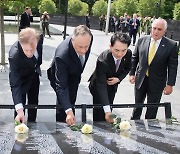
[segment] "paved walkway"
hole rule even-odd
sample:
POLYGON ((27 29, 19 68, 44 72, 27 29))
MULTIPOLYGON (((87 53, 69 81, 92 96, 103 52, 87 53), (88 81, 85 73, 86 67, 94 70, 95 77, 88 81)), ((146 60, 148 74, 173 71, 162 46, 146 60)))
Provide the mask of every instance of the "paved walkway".
MULTIPOLYGON (((80 104, 84 103, 88 104, 92 104, 92 97, 88 89, 88 83, 87 81, 89 77, 94 70, 97 57, 100 53, 109 47, 110 38, 112 34, 105 35, 104 32, 93 30, 92 31, 94 38, 92 49, 90 56, 83 74, 78 93, 76 104, 80 104)), ((50 86, 47 77, 46 72, 52 60, 56 48, 63 39, 63 35, 52 35, 51 39, 50 37, 45 37, 44 44, 43 57, 42 72, 43 76, 41 78, 39 104, 51 104, 51 105, 55 104, 56 98, 53 90, 50 86)), ((119 86, 114 102, 115 104, 134 103, 134 85, 130 84, 127 76, 119 86)), ((8 65, 6 66, 0 66, 0 104, 13 104, 9 85, 8 76, 9 71, 8 70, 8 65)), ((180 97, 177 96, 180 92, 180 67, 178 70, 177 83, 174 89, 174 93, 169 96, 163 96, 161 102, 172 102, 172 114, 180 120, 180 113, 179 115, 180 105, 180 97)), ((55 110, 38 110, 38 114, 37 121, 55 121, 55 110)), ((11 46, 17 39, 17 34, 5 34, 6 54, 6 60, 8 63, 8 52, 11 46)), ((0 109, 0 121, 4 120, 7 121, 13 121, 13 110, 4 110, 0 109)), ((120 115, 124 119, 130 119, 131 114, 133 109, 117 109, 113 112, 120 115)), ((52 27, 49 29, 54 29, 57 31, 63 31, 63 26, 55 25, 49 25, 52 27)), ((158 119, 164 119, 164 108, 160 108, 158 114, 158 119)), ((92 119, 92 110, 88 110, 87 114, 87 118, 90 122, 92 119)), ((67 33, 72 34, 74 27, 67 27, 67 33)), ((80 121, 81 114, 78 109, 76 116, 78 121, 80 121)), ((134 46, 129 46, 132 51, 134 50, 134 46)))

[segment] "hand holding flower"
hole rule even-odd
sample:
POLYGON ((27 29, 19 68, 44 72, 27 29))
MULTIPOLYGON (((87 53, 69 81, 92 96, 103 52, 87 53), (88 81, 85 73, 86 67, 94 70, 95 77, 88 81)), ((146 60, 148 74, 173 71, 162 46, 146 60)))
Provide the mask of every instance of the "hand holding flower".
POLYGON ((16 126, 15 127, 15 132, 19 134, 23 134, 28 133, 29 129, 24 123, 22 123, 16 126))

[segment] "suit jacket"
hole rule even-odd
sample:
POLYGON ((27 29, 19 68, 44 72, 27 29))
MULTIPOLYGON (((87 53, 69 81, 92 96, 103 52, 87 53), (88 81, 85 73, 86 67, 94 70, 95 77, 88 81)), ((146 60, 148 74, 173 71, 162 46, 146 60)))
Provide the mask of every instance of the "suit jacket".
POLYGON ((55 56, 51 65, 47 72, 48 74, 48 78, 50 81, 51 86, 52 86, 56 93, 59 103, 62 104, 65 110, 73 107, 71 106, 75 104, 78 87, 79 84, 81 79, 81 75, 84 69, 86 63, 88 59, 93 39, 91 39, 90 47, 89 48, 85 55, 85 61, 83 66, 82 66, 79 58, 76 52, 73 47, 71 40, 71 37, 69 37, 61 43, 57 48, 55 54, 55 56))
POLYGON ((149 80, 149 84, 150 88, 153 88, 155 92, 156 91, 163 90, 166 84, 172 86, 176 85, 175 84, 177 72, 178 60, 178 56, 177 43, 174 41, 165 37, 162 37, 162 39, 157 50, 155 55, 149 67, 148 64, 148 54, 151 38, 150 36, 146 36, 144 37, 139 39, 134 51, 132 58, 132 67, 130 73, 130 75, 135 75, 136 72, 136 79, 135 84, 136 88, 140 88, 145 77, 145 75, 148 68, 149 70, 149 77, 148 75, 149 80))
POLYGON ((23 29, 27 27, 30 27, 30 22, 33 22, 33 16, 28 15, 25 11, 21 16, 20 25, 20 27, 18 28, 23 29))
POLYGON ((130 19, 129 23, 130 27, 130 32, 134 31, 138 31, 138 27, 140 26, 140 22, 137 18, 136 21, 137 26, 136 24, 136 29, 134 29, 134 25, 131 25, 134 23, 134 19, 132 19, 134 18, 130 19))
POLYGON ((100 101, 99 103, 101 103, 104 105, 108 105, 110 104, 108 96, 108 93, 116 93, 118 85, 126 76, 129 72, 131 67, 131 58, 132 54, 131 50, 128 49, 128 50, 126 54, 121 60, 121 63, 116 73, 116 68, 113 56, 112 57, 112 52, 109 50, 107 50, 100 54, 100 56, 98 57, 95 71, 94 71, 89 80, 90 82, 89 88, 91 93, 94 94, 98 94, 100 101), (107 79, 111 77, 115 77, 119 78, 120 82, 114 85, 107 85, 107 79))
POLYGON ((33 85, 33 78, 35 74, 36 73, 41 74, 40 70, 40 66, 42 62, 42 52, 43 36, 41 36, 37 46, 38 58, 39 59, 34 58, 36 57, 34 56, 31 58, 26 57, 19 42, 20 41, 15 42, 12 46, 9 52, 9 59, 10 69, 9 78, 12 94, 13 100, 15 105, 21 103, 23 103, 22 96, 22 94, 26 94, 29 89, 31 85, 32 83, 33 85))

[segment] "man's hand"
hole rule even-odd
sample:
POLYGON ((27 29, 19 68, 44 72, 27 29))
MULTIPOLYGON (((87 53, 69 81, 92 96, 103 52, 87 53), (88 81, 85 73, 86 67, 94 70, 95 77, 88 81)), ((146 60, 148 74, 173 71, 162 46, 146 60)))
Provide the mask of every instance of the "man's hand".
POLYGON ((110 77, 112 78, 108 78, 107 83, 109 85, 113 85, 119 82, 120 80, 119 79, 115 77, 110 77))
POLYGON ((134 84, 135 82, 135 76, 133 75, 131 76, 129 76, 129 80, 131 84, 134 84))
POLYGON ((18 110, 17 111, 17 115, 15 119, 17 121, 24 123, 25 122, 25 118, 23 109, 22 108, 18 110))
POLYGON ((71 126, 72 124, 73 126, 76 122, 76 121, 73 111, 68 111, 67 114, 66 119, 66 123, 71 126))
POLYGON ((164 94, 166 95, 170 95, 172 92, 173 91, 173 87, 168 85, 166 85, 166 87, 164 89, 164 94))
POLYGON ((109 117, 112 113, 113 112, 106 112, 105 114, 105 118, 108 123, 113 123, 114 121, 114 119, 109 117))

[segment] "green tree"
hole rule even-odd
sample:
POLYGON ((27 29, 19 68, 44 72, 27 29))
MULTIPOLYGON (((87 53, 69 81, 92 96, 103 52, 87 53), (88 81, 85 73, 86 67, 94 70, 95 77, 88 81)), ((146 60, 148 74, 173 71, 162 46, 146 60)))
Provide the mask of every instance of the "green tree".
POLYGON ((55 3, 51 0, 42 0, 39 6, 39 13, 41 13, 41 14, 45 11, 46 11, 50 14, 54 14, 57 10, 55 3))
POLYGON ((82 4, 83 3, 79 0, 69 0, 68 5, 68 13, 69 13, 73 15, 79 15, 83 7, 82 4))
POLYGON ((133 13, 137 13, 137 0, 118 0, 116 3, 116 14, 120 16, 121 15, 123 15, 126 11, 128 15, 133 15, 133 13))
POLYGON ((107 2, 103 0, 99 0, 97 1, 96 1, 92 8, 93 15, 98 16, 105 15, 107 12, 107 2))
POLYGON ((8 5, 9 11, 10 12, 15 13, 13 14, 17 15, 17 22, 18 20, 17 28, 17 30, 19 26, 20 14, 20 13, 24 12, 24 8, 26 7, 26 4, 22 3, 22 1, 9 1, 8 5))
POLYGON ((116 15, 117 14, 116 9, 117 3, 116 5, 117 1, 113 1, 112 5, 111 3, 111 7, 110 14, 112 15, 116 15))
POLYGON ((84 2, 88 4, 88 10, 89 14, 91 14, 92 8, 94 4, 97 0, 82 0, 80 1, 84 2))
POLYGON ((178 3, 176 3, 173 11, 173 15, 175 20, 180 20, 180 2, 178 3))
POLYGON ((81 16, 85 16, 87 14, 88 10, 88 4, 83 2, 82 3, 81 2, 82 8, 79 14, 81 16))
POLYGON ((139 0, 138 9, 140 15, 144 17, 147 16, 151 16, 152 17, 157 15, 157 0, 139 0))

